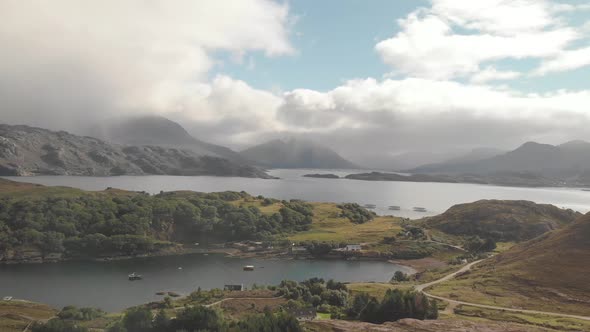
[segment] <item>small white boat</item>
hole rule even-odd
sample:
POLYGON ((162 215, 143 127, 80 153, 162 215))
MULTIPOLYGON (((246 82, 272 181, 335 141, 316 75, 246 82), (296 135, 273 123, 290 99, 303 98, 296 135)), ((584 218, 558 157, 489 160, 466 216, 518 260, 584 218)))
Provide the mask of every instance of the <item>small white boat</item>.
POLYGON ((128 275, 128 279, 131 281, 140 280, 142 279, 142 275, 138 274, 134 272, 128 275))
POLYGON ((14 298, 11 296, 6 296, 2 299, 5 301, 10 301, 14 298))
POLYGON ((252 271, 254 270, 254 266, 252 265, 245 265, 244 267, 243 265, 243 270, 246 271, 252 271))

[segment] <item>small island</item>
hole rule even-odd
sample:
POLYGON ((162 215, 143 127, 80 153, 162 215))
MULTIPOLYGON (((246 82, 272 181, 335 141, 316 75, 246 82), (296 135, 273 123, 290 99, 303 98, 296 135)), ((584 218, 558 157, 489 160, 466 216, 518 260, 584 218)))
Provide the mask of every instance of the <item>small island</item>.
POLYGON ((371 172, 370 173, 366 173, 350 174, 345 176, 346 179, 358 180, 373 181, 394 181, 417 182, 448 182, 450 183, 459 182, 454 179, 450 177, 442 175, 431 175, 421 174, 403 175, 395 173, 371 172))
POLYGON ((339 179, 341 178, 337 175, 333 174, 329 173, 331 174, 306 174, 302 176, 305 177, 318 178, 335 179, 339 179))

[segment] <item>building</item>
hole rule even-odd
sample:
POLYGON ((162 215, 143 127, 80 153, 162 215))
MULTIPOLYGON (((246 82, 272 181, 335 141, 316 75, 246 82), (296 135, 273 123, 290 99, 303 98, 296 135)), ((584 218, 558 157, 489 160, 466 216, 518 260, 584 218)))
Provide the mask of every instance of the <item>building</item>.
POLYGON ((351 252, 357 251, 361 251, 361 249, 362 249, 360 244, 348 244, 344 249, 344 251, 353 251, 351 252))
POLYGON ((243 291, 244 289, 244 288, 243 284, 228 284, 224 285, 224 290, 231 291, 243 291))

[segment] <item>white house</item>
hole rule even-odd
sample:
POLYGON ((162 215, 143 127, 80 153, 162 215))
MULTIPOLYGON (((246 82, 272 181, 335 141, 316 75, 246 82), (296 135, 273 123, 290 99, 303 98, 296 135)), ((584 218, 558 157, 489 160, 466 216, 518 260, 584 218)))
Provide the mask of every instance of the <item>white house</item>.
POLYGON ((348 244, 344 249, 344 251, 361 251, 361 249, 362 249, 360 244, 348 244))

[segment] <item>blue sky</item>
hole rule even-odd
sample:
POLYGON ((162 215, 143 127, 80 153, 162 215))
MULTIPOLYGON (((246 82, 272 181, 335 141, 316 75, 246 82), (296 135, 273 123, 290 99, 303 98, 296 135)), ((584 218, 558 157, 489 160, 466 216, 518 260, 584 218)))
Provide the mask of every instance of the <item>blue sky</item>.
MULTIPOLYGON (((401 1, 373 0, 369 2, 354 0, 324 1, 297 0, 288 2, 292 17, 291 42, 297 52, 293 55, 268 57, 262 52, 250 52, 239 62, 235 61, 230 53, 221 51, 216 54, 221 63, 209 72, 211 78, 220 73, 245 81, 254 88, 276 91, 285 91, 301 88, 324 91, 333 89, 349 79, 372 77, 382 79, 392 68, 384 63, 375 49, 376 42, 392 37, 401 30, 396 20, 402 19, 420 7, 428 7, 430 2, 425 0, 401 1)), ((590 66, 553 74, 540 77, 522 77, 503 84, 519 91, 543 93, 561 89, 579 90, 588 88, 587 77, 590 77, 590 66)), ((525 72, 532 70, 540 65, 541 59, 523 58, 525 59, 503 59, 491 62, 499 69, 525 72)), ((573 25, 583 25, 588 19, 590 11, 580 10, 560 14, 560 18, 573 25)), ((589 39, 583 38, 572 43, 572 47, 589 45, 589 39)), ((563 4, 582 5, 589 2, 581 0, 559 1, 563 4)), ((455 31, 467 34, 477 33, 457 26, 455 31)), ((462 83, 465 79, 457 78, 462 83)))
POLYGON ((223 65, 210 72, 212 76, 221 73, 243 80, 256 88, 289 90, 303 88, 324 91, 332 89, 341 84, 347 79, 373 77, 380 77, 391 70, 383 63, 373 48, 378 41, 387 38, 400 30, 395 20, 404 17, 419 5, 426 5, 427 1, 408 1, 374 0, 369 2, 356 0, 328 0, 324 1, 302 0, 289 1, 289 7, 295 19, 291 34, 291 39, 297 54, 288 56, 268 57, 262 52, 254 52, 247 55, 241 64, 231 60, 231 54, 220 54, 223 65), (247 66, 251 58, 255 67, 247 66))

